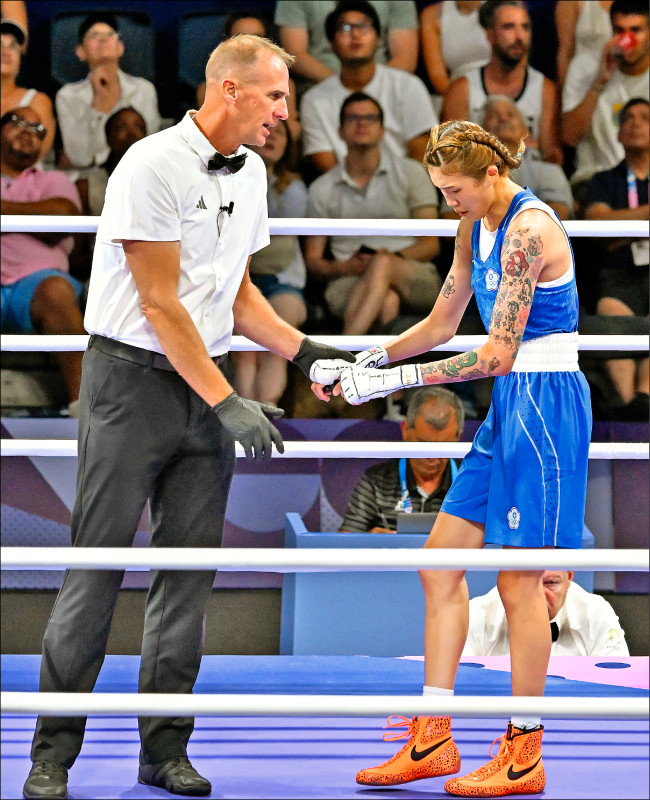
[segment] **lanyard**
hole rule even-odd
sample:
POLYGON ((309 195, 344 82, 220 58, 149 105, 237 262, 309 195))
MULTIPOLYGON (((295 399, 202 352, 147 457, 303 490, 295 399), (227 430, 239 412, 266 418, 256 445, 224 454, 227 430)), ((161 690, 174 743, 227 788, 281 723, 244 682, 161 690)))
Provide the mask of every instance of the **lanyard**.
MULTIPOLYGON (((395 510, 407 513, 413 513, 413 508, 412 501, 407 484, 406 473, 407 459, 402 457, 399 461, 399 471, 401 495, 395 510)), ((458 472, 458 466, 454 459, 450 459, 452 479, 452 482, 458 472)))
POLYGON ((628 207, 631 209, 635 209, 639 207, 639 202, 636 176, 628 169, 627 172, 628 207))

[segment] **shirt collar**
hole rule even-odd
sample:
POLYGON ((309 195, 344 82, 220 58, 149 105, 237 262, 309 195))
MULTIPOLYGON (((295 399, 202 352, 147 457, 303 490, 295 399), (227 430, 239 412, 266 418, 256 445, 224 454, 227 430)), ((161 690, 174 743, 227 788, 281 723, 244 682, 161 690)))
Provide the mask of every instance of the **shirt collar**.
POLYGON ((556 615, 550 622, 555 622, 557 625, 560 632, 567 618, 566 603, 566 598, 565 602, 556 615))
MULTIPOLYGON (((188 111, 180 122, 179 126, 181 134, 184 139, 195 151, 199 156, 207 169, 208 163, 215 153, 215 148, 204 135, 193 119, 194 111, 188 111)), ((239 155, 242 151, 242 145, 231 155, 239 155)))
MULTIPOLYGON (((340 184, 344 183, 360 191, 361 191, 360 187, 348 173, 346 167, 345 160, 340 163, 340 174, 335 182, 340 184)), ((384 149, 380 147, 380 160, 377 168, 369 180, 372 181, 376 175, 387 173, 389 167, 388 162, 389 156, 384 149)))

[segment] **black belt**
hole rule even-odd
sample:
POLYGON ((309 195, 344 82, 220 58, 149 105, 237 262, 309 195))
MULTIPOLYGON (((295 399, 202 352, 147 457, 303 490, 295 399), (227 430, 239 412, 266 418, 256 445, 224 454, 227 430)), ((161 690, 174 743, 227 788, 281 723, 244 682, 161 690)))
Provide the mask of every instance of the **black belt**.
MULTIPOLYGON (((178 371, 164 355, 99 335, 93 334, 89 338, 88 348, 94 348, 106 354, 150 368, 176 372, 178 371)), ((223 356, 212 357, 212 360, 217 367, 221 363, 223 356)))

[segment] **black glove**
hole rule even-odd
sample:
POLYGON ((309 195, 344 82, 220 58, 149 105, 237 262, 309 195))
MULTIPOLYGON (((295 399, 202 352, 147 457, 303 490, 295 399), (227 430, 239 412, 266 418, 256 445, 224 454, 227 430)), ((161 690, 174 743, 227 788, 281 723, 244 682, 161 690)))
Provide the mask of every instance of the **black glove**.
POLYGON ((313 342, 306 336, 302 341, 298 352, 292 361, 300 368, 309 379, 313 381, 313 378, 310 373, 311 368, 315 361, 322 359, 340 359, 346 362, 355 363, 356 359, 353 354, 347 351, 327 345, 313 342))
POLYGON ((283 415, 284 411, 276 407, 240 397, 234 390, 223 400, 211 408, 228 433, 243 446, 247 459, 263 460, 270 460, 272 453, 272 442, 279 453, 284 453, 284 446, 281 434, 268 420, 264 414, 277 418, 283 415))

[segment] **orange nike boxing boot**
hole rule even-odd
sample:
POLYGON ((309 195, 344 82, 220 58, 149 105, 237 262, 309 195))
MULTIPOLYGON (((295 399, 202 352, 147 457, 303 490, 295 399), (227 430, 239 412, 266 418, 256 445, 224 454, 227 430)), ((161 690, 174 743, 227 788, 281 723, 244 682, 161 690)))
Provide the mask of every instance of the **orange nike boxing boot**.
POLYGON ((445 785, 445 791, 450 794, 465 797, 497 797, 512 794, 532 794, 541 793, 545 786, 545 773, 542 761, 541 749, 543 726, 528 730, 522 730, 508 723, 507 733, 502 736, 498 754, 487 764, 463 777, 448 780, 445 785))
POLYGON ((420 779, 455 774, 460 770, 460 757, 450 731, 450 717, 415 717, 411 720, 404 717, 395 717, 391 716, 386 726, 391 728, 408 727, 408 730, 395 735, 383 734, 384 741, 392 741, 409 736, 409 740, 395 756, 379 766, 362 770, 355 776, 358 784, 377 786, 397 785, 420 779), (402 721, 391 723, 394 718, 402 721))

